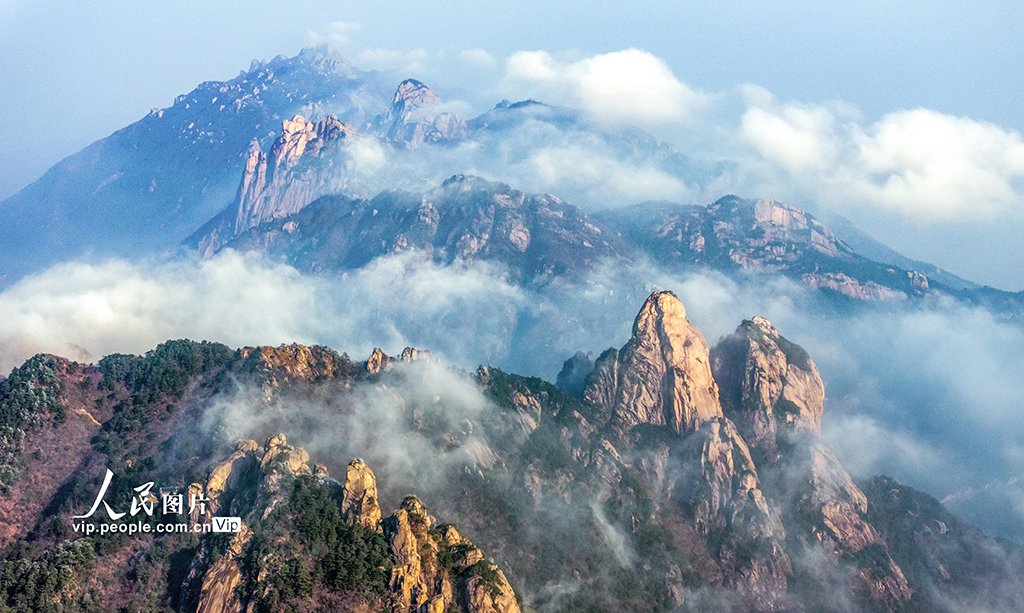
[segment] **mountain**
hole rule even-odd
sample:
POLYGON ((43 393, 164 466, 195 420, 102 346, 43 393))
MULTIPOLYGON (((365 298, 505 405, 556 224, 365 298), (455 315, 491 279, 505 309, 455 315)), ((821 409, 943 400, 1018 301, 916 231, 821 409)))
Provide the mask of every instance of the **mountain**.
MULTIPOLYGON (((1018 582, 1024 562, 1019 546, 992 539, 953 516, 932 498, 883 476, 858 483, 820 436, 825 389, 812 358, 760 316, 746 321, 713 347, 688 320, 682 303, 672 292, 655 292, 642 304, 627 342, 591 361, 583 354, 570 359, 561 381, 577 380, 571 393, 544 381, 483 366, 465 373, 411 347, 392 357, 377 349, 362 363, 323 347, 290 346, 232 349, 213 343, 171 340, 142 356, 112 355, 91 366, 45 355, 33 357, 0 383, 3 471, 0 597, 14 610, 142 608, 161 610, 391 610, 400 611, 635 610, 1017 610, 1023 605, 1018 582), (206 534, 139 533, 83 534, 72 526, 96 500, 108 467, 114 475, 103 500, 122 512, 147 482, 154 491, 192 493, 209 504, 186 513, 189 523, 209 522, 209 516, 240 518, 237 532, 206 534), (436 523, 423 501, 439 516, 458 525, 436 523)), ((100 510, 88 525, 118 524, 100 510)), ((143 524, 168 523, 157 514, 143 524)))
POLYGON ((356 70, 338 54, 321 48, 307 49, 291 59, 280 56, 266 62, 256 62, 232 80, 205 82, 189 93, 178 96, 170 107, 159 109, 58 163, 32 184, 0 204, 0 235, 6 247, 0 255, 0 282, 7 284, 50 264, 84 255, 133 257, 171 249, 230 201, 252 140, 266 147, 283 121, 297 113, 314 114, 343 113, 357 129, 370 122, 375 109, 386 104, 387 94, 376 81, 377 75, 356 70))
POLYGON ((335 196, 321 197, 297 213, 246 230, 225 243, 224 247, 244 251, 257 251, 278 258, 303 271, 316 272, 358 269, 377 257, 414 251, 443 264, 480 260, 496 262, 508 268, 515 279, 524 283, 580 276, 602 259, 621 257, 629 248, 617 237, 596 226, 583 211, 549 194, 526 194, 507 185, 459 175, 451 177, 435 190, 420 194, 396 190, 386 191, 369 200, 335 196))
POLYGON ((428 85, 410 77, 395 84, 387 74, 359 71, 337 54, 320 47, 254 64, 233 80, 206 82, 174 102, 59 163, 27 188, 0 204, 0 284, 9 284, 52 263, 85 256, 137 258, 186 247, 207 257, 224 248, 264 250, 306 271, 346 270, 388 253, 416 249, 441 262, 480 257, 499 262, 524 283, 574 277, 607 258, 631 264, 645 258, 672 269, 702 267, 737 275, 785 275, 841 301, 903 301, 946 295, 1019 319, 1024 309, 1024 295, 979 287, 928 264, 906 259, 840 221, 838 234, 805 211, 784 203, 726 196, 705 207, 657 203, 585 213, 570 200, 590 211, 606 208, 615 198, 569 181, 556 182, 558 196, 517 190, 502 182, 475 180, 466 170, 495 178, 523 176, 523 168, 547 168, 581 148, 616 160, 609 173, 648 167, 687 185, 711 172, 669 145, 634 127, 595 125, 575 111, 532 100, 503 101, 476 117, 462 118, 428 85), (473 199, 448 207, 453 182, 472 186, 473 199), (417 197, 431 204, 421 210, 417 197), (375 219, 372 211, 391 211, 375 219))
POLYGON ((829 226, 849 245, 857 252, 871 259, 884 264, 889 264, 912 270, 917 270, 949 287, 956 289, 978 289, 979 285, 931 264, 906 257, 876 240, 859 229, 849 220, 842 216, 834 215, 829 218, 829 226))
MULTIPOLYGON (((1017 319, 1024 313, 1024 296, 960 282, 939 270, 939 279, 952 280, 954 286, 937 281, 918 271, 880 262, 861 254, 811 214, 786 203, 726 196, 705 207, 670 203, 648 203, 589 214, 551 194, 526 194, 503 183, 462 175, 451 176, 438 187, 421 193, 389 189, 372 198, 355 198, 342 195, 314 197, 313 185, 323 186, 336 166, 323 159, 329 143, 309 154, 279 183, 264 180, 266 162, 249 163, 241 179, 238 200, 184 242, 207 258, 223 248, 264 253, 306 272, 344 271, 359 268, 377 257, 412 251, 443 265, 485 259, 507 267, 516 281, 531 283, 578 278, 607 259, 628 266, 644 258, 671 270, 708 269, 735 275, 783 275, 842 302, 901 302, 947 296, 982 305, 1017 319), (259 186, 259 214, 252 216, 252 200, 246 196, 254 184, 259 186)), ((274 150, 292 150, 284 135, 274 150)), ((344 138, 334 146, 345 147, 344 138)))

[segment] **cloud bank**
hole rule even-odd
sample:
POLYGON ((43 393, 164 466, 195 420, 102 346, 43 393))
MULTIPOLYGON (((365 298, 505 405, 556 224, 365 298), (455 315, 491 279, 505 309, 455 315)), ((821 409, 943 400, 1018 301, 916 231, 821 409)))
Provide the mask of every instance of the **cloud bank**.
POLYGON ((515 53, 506 59, 504 77, 510 89, 526 88, 532 96, 580 109, 597 121, 614 124, 624 122, 642 125, 653 125, 686 120, 709 101, 707 96, 695 90, 677 78, 666 63, 654 55, 638 49, 626 49, 583 58, 576 61, 562 61, 545 51, 526 51, 515 53))
POLYGON ((787 280, 733 279, 709 272, 669 270, 644 262, 627 267, 606 262, 581 280, 532 291, 508 283, 501 268, 484 263, 444 267, 410 254, 381 258, 357 271, 308 278, 292 268, 251 255, 227 252, 209 260, 62 264, 0 292, 0 366, 5 372, 35 352, 47 351, 87 361, 112 352, 142 352, 171 337, 216 340, 234 346, 298 342, 327 344, 360 360, 376 345, 394 354, 407 345, 429 349, 466 370, 484 362, 516 372, 553 379, 563 361, 578 350, 597 352, 624 344, 637 309, 650 290, 671 288, 683 298, 689 317, 714 344, 747 317, 767 315, 784 335, 807 348, 826 379, 825 435, 853 473, 863 476, 883 471, 941 498, 950 496, 957 510, 988 528, 1015 535, 1024 516, 1024 498, 1013 480, 1024 472, 1024 425, 1018 418, 1024 390, 1018 373, 1024 371, 1024 331, 982 310, 951 303, 840 313, 819 302, 816 295, 787 280))
POLYGON ((770 100, 768 104, 752 104, 740 118, 739 135, 785 183, 796 184, 833 208, 874 206, 904 217, 928 221, 947 221, 965 218, 989 218, 1010 212, 1019 214, 1024 197, 1024 141, 1019 133, 965 117, 957 117, 926 109, 896 110, 867 125, 824 105, 782 104, 770 100))

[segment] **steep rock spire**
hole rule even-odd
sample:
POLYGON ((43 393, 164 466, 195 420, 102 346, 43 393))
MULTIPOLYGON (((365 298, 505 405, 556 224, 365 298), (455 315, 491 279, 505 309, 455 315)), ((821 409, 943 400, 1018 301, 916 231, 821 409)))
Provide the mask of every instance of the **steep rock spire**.
POLYGON ((817 368, 805 350, 779 334, 769 321, 761 316, 741 323, 733 334, 723 339, 711 352, 712 368, 720 389, 723 410, 737 425, 744 436, 752 445, 763 450, 771 461, 776 459, 781 437, 791 438, 802 433, 819 434, 824 398, 824 386, 817 368))
POLYGON ((757 455, 762 477, 771 485, 777 497, 798 521, 797 539, 823 547, 839 558, 853 559, 856 564, 857 589, 864 590, 876 601, 898 604, 911 598, 912 591, 901 569, 884 548, 876 530, 867 519, 868 500, 839 461, 832 450, 820 437, 820 421, 823 413, 824 385, 815 364, 803 348, 786 339, 762 316, 741 323, 735 332, 721 341, 711 353, 715 378, 720 385, 722 406, 727 417, 732 419, 757 455))
POLYGON ((431 107, 438 107, 442 102, 441 97, 427 85, 415 79, 406 79, 400 83, 393 96, 391 106, 383 120, 386 136, 389 140, 408 149, 414 149, 425 143, 434 143, 456 140, 465 136, 467 129, 466 122, 451 112, 437 112, 431 107))
POLYGON ((376 478, 372 470, 358 457, 348 464, 343 490, 343 496, 341 510, 347 522, 351 525, 360 525, 370 530, 380 531, 380 524, 382 515, 378 500, 376 478))
POLYGON ((342 122, 333 114, 316 121, 309 120, 299 114, 290 119, 283 119, 281 132, 268 153, 263 152, 255 141, 251 146, 235 202, 234 234, 238 234, 263 222, 295 213, 320 195, 325 179, 323 175, 308 167, 300 166, 300 161, 319 158, 322 151, 333 143, 352 136, 356 132, 347 124, 342 122))
POLYGON ((584 396, 606 411, 613 422, 625 431, 639 424, 667 425, 679 433, 694 431, 700 424, 722 416, 717 386, 712 376, 708 347, 702 335, 686 318, 685 306, 673 292, 664 291, 651 293, 635 319, 631 338, 620 350, 603 353, 587 381, 584 396))

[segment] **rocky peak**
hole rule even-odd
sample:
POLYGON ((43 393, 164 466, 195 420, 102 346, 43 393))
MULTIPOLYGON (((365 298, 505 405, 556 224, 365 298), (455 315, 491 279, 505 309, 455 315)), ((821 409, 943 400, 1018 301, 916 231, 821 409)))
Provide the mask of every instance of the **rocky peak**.
POLYGON ((694 431, 700 424, 722 415, 717 386, 712 376, 708 348, 703 336, 686 318, 685 306, 673 292, 664 291, 651 293, 634 321, 632 336, 625 346, 616 352, 602 354, 587 381, 584 396, 602 408, 623 431, 639 424, 667 425, 679 433, 694 431))
POLYGON ((373 375, 389 369, 394 359, 384 353, 380 347, 374 347, 366 363, 366 370, 373 375))
POLYGON ((426 106, 433 106, 441 103, 441 97, 424 83, 415 79, 408 78, 402 81, 397 88, 392 98, 391 117, 404 117, 408 119, 408 115, 417 109, 426 106))
POLYGON ((910 598, 912 593, 901 568, 890 558, 875 529, 867 520, 868 501, 827 444, 820 439, 820 421, 823 413, 824 387, 819 372, 807 352, 781 335, 767 318, 755 317, 741 323, 734 333, 720 341, 711 353, 714 375, 720 386, 724 414, 733 419, 761 462, 761 474, 777 488, 775 493, 799 522, 792 537, 822 548, 838 559, 855 560, 857 584, 852 589, 865 591, 875 600, 898 604, 910 598))
POLYGON ((429 360, 433 357, 431 351, 412 347, 405 347, 398 356, 389 356, 380 347, 374 347, 366 363, 366 371, 372 374, 376 374, 391 369, 393 364, 397 362, 405 364, 420 360, 429 360))
POLYGON ((281 132, 268 153, 264 153, 255 140, 250 148, 234 205, 235 215, 233 233, 237 234, 266 221, 295 213, 319 195, 322 187, 323 177, 307 168, 304 173, 299 166, 301 160, 319 157, 325 148, 356 133, 353 128, 332 114, 313 122, 299 114, 289 119, 283 119, 281 132))
POLYGON ((316 47, 302 48, 296 58, 298 62, 305 64, 326 75, 335 75, 354 76, 354 70, 351 63, 342 55, 325 44, 316 47))
POLYGON ((432 357, 432 353, 428 350, 421 350, 414 347, 405 347, 398 358, 404 363, 410 363, 419 360, 430 360, 432 357))
POLYGON ((805 350, 779 334, 769 321, 761 316, 741 323, 735 332, 721 341, 711 353, 713 371, 720 388, 723 409, 738 425, 746 438, 755 446, 763 450, 769 459, 777 458, 780 435, 789 439, 801 432, 815 434, 819 433, 824 399, 824 386, 817 368, 805 350))
POLYGON ((432 529, 434 518, 429 515, 423 502, 415 496, 407 496, 397 511, 383 521, 383 531, 392 555, 393 563, 390 586, 399 611, 419 611, 443 613, 457 604, 471 613, 517 613, 520 609, 513 589, 502 571, 452 525, 445 524, 432 529))
POLYGON ((380 531, 381 512, 378 501, 376 478, 372 470, 361 459, 357 458, 348 464, 343 490, 342 505, 341 509, 349 525, 359 525, 374 531, 380 531))
POLYGON ((433 90, 423 83, 414 79, 406 79, 400 83, 393 96, 391 106, 383 119, 387 138, 394 143, 413 150, 426 143, 434 143, 447 142, 464 138, 467 132, 466 122, 451 112, 433 112, 430 107, 436 107, 442 103, 441 97, 433 90))

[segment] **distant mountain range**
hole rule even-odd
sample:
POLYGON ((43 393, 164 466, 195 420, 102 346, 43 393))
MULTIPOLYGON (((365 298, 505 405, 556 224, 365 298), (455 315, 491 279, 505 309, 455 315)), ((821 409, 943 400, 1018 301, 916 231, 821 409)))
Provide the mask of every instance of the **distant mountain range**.
MULTIPOLYGON (((909 260, 840 219, 830 228, 805 211, 783 203, 726 196, 707 206, 650 203, 589 213, 555 195, 523 193, 506 184, 459 174, 427 186, 437 169, 422 170, 411 186, 383 169, 368 174, 352 168, 360 142, 382 147, 410 163, 444 157, 468 141, 478 146, 482 166, 494 170, 520 155, 516 139, 529 130, 576 130, 612 147, 626 159, 643 159, 683 178, 695 171, 690 159, 637 129, 610 130, 589 125, 577 113, 531 100, 501 103, 481 116, 465 120, 447 108, 434 90, 411 78, 389 88, 384 74, 360 71, 327 49, 306 49, 296 57, 257 62, 231 81, 203 83, 190 93, 59 163, 27 188, 0 204, 0 235, 7 247, 0 255, 0 283, 7 284, 50 264, 75 257, 139 257, 184 246, 207 257, 224 248, 264 251, 308 272, 348 270, 385 254, 416 250, 439 262, 490 260, 505 265, 516 280, 534 285, 581 273, 607 258, 628 262, 646 258, 673 269, 703 267, 730 273, 784 275, 841 300, 918 300, 943 295, 987 306, 1016 320, 1024 310, 1024 295, 981 287, 927 263, 909 260)), ((589 202, 588 210, 601 209, 601 202, 589 202)))

